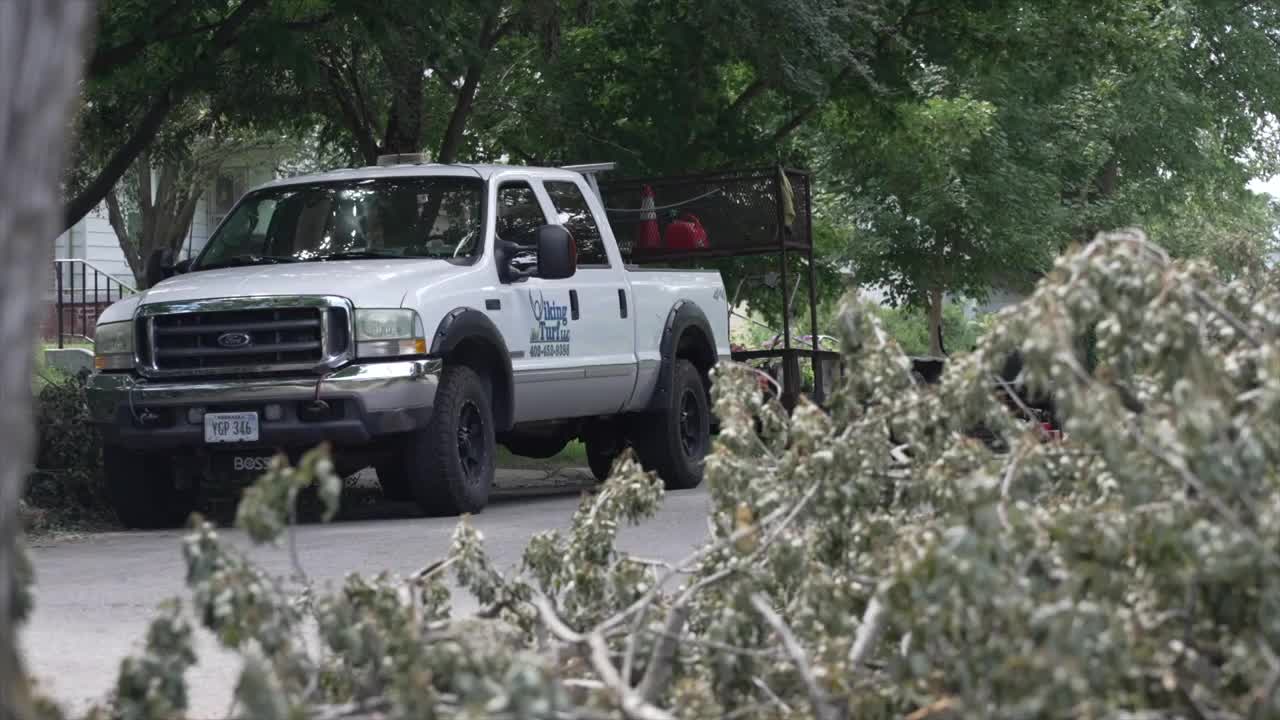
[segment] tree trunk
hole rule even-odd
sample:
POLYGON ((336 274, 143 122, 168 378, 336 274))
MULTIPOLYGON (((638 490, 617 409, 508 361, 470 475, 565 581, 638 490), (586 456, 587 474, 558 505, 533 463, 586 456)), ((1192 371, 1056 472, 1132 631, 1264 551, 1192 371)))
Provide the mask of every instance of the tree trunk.
POLYGON ((113 189, 106 197, 109 221, 132 271, 139 290, 146 287, 145 267, 148 257, 159 248, 172 250, 176 257, 187 234, 201 193, 205 174, 193 161, 187 162, 190 168, 172 160, 163 164, 153 184, 149 153, 144 152, 124 180, 133 183, 130 191, 135 196, 139 210, 137 227, 131 227, 122 209, 118 189, 113 189))
POLYGON ((483 61, 477 61, 469 66, 462 86, 458 94, 436 161, 442 163, 451 163, 455 161, 462 142, 465 126, 473 105, 480 77, 483 71, 483 61))
POLYGON ((455 162, 462 143, 465 127, 473 106, 479 83, 488 59, 488 55, 509 29, 509 25, 498 26, 501 5, 485 18, 481 26, 477 43, 478 54, 476 58, 467 65, 462 86, 459 90, 455 102, 440 148, 436 162, 449 163, 455 162))
POLYGON ((386 73, 392 84, 392 97, 381 151, 386 154, 412 154, 422 151, 424 85, 425 63, 413 57, 413 53, 390 47, 401 41, 397 36, 383 48, 386 73))
POLYGON ((33 352, 41 292, 47 291, 53 240, 58 236, 62 206, 60 183, 64 170, 73 103, 83 71, 83 51, 94 6, 91 1, 5 0, 0 3, 0 159, 0 270, 0 407, 0 500, 0 715, 2 719, 30 717, 31 709, 16 635, 19 553, 20 522, 17 511, 34 445, 31 386, 33 352))
POLYGON ((123 212, 117 191, 114 189, 107 194, 105 201, 108 213, 108 219, 135 280, 135 287, 141 289, 145 287, 145 266, 138 243, 131 233, 123 212))
POLYGON ((944 355, 942 322, 943 310, 943 292, 941 288, 934 288, 929 291, 928 321, 930 356, 939 357, 944 355))

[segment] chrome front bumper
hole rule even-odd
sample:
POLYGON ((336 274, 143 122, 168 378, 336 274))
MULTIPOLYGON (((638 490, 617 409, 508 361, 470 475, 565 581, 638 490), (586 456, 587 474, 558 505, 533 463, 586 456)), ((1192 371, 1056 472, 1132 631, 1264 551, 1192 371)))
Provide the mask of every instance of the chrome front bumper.
POLYGON ((351 364, 324 376, 238 379, 149 380, 126 373, 95 372, 88 380, 87 396, 90 418, 100 429, 106 442, 138 447, 178 447, 203 445, 203 424, 189 422, 188 413, 194 407, 206 412, 255 410, 260 413, 260 445, 273 447, 312 444, 325 440, 344 445, 363 445, 380 436, 406 432, 422 427, 429 421, 442 364, 438 359, 351 364), (331 417, 306 417, 303 407, 319 398, 332 409, 331 417), (282 416, 277 420, 267 420, 262 411, 269 405, 280 405, 282 416))

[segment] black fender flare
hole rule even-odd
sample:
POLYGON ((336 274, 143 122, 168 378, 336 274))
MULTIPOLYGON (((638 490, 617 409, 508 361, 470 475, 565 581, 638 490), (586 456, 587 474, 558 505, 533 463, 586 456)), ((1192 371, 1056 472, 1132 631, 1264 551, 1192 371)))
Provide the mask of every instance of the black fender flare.
POLYGON ((493 386, 493 413, 497 431, 501 432, 511 428, 514 415, 514 383, 510 352, 499 329, 485 313, 470 307, 458 307, 446 314, 441 320, 431 340, 429 351, 430 356, 446 359, 466 342, 484 347, 484 358, 491 366, 493 386))
POLYGON ((647 406, 647 410, 654 411, 667 407, 674 378, 674 370, 682 339, 691 330, 702 335, 690 359, 705 374, 718 360, 712 327, 705 314, 695 302, 680 299, 674 304, 667 317, 660 342, 660 366, 657 380, 647 406))

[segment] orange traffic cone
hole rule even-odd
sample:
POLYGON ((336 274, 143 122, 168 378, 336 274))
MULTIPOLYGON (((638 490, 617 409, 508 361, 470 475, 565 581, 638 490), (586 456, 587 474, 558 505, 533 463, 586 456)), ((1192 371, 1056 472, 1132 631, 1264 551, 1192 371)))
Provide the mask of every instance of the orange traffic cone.
POLYGON ((655 208, 654 190, 647 184, 642 187, 641 196, 641 207, 639 233, 636 244, 638 249, 645 250, 657 250, 661 244, 661 236, 659 230, 655 208))

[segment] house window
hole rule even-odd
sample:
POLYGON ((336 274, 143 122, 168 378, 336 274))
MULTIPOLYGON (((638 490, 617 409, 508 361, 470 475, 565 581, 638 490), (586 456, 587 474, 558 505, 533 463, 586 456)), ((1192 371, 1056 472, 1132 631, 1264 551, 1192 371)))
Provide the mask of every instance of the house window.
POLYGON ((214 179, 212 196, 209 206, 209 234, 217 227, 247 189, 247 168, 229 168, 220 171, 214 179))

